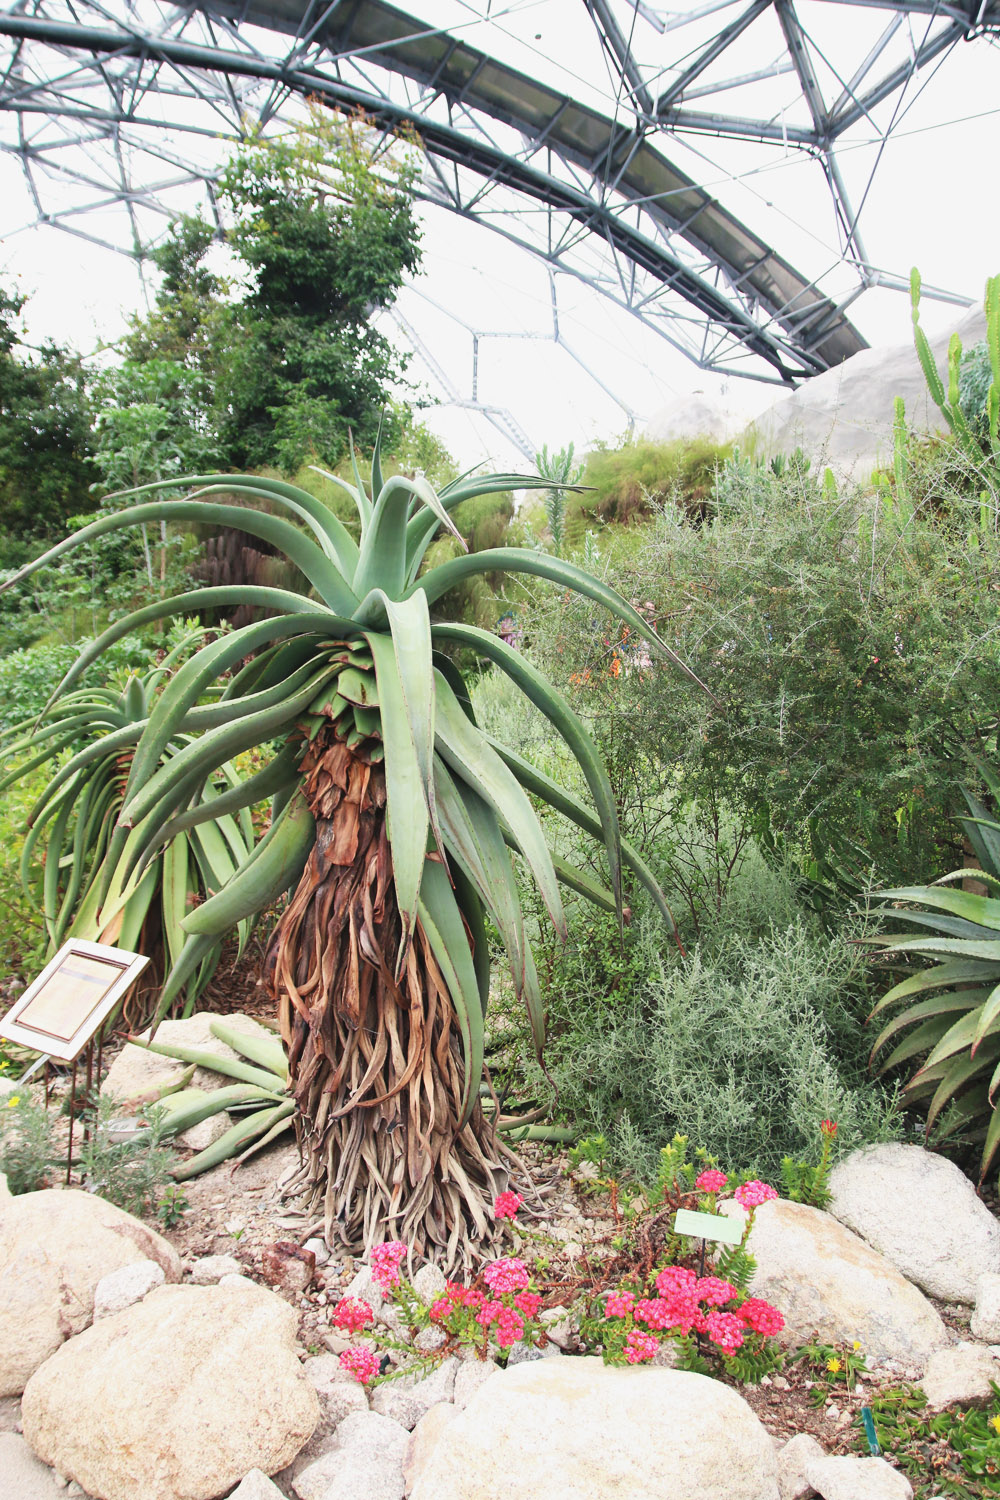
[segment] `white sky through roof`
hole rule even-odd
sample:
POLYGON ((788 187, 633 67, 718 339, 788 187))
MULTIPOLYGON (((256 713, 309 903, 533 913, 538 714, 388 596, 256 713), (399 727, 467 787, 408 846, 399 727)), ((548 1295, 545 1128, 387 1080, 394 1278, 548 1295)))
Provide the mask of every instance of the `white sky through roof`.
MULTIPOLYGON (((507 239, 433 204, 426 204, 423 269, 381 325, 403 349, 417 336, 410 376, 431 396, 457 398, 424 414, 463 461, 522 462, 500 431, 465 404, 472 398, 506 412, 532 445, 586 444, 642 425, 675 395, 698 390, 722 395, 734 410, 753 412, 781 395, 783 390, 700 370, 656 333, 576 278, 546 266, 507 239)), ((858 121, 838 142, 836 159, 869 265, 899 277, 918 264, 925 282, 969 298, 980 298, 986 276, 1000 270, 1000 212, 992 183, 1000 129, 999 55, 994 38, 985 37, 949 48, 858 121)), ((809 112, 774 10, 767 9, 697 77, 682 99, 692 109, 769 120, 778 138, 768 143, 662 131, 656 142, 674 163, 835 300, 848 294, 853 284, 821 161, 781 141, 779 134, 809 127, 809 112)), ((37 213, 16 156, 0 153, 0 264, 32 298, 28 311, 29 336, 71 342, 86 353, 120 333, 125 315, 144 306, 138 269, 124 257, 48 225, 27 228, 37 213)), ((627 121, 629 105, 582 0, 544 0, 487 7, 487 0, 424 0, 410 12, 607 115, 627 121)), ((825 101, 850 91, 852 74, 880 42, 882 71, 911 55, 942 20, 932 15, 800 0, 796 8, 825 101)), ((623 0, 611 6, 641 65, 642 80, 655 98, 672 87, 727 18, 744 13, 747 3, 713 7, 677 0, 671 10, 636 12, 623 0)), ((227 141, 185 131, 201 106, 178 97, 173 130, 160 135, 161 158, 131 163, 136 177, 156 183, 174 212, 194 206, 197 194, 162 156, 209 166, 225 157, 227 141)), ((909 300, 900 292, 870 287, 852 303, 848 316, 869 343, 900 343, 909 339, 909 300)), ((130 224, 120 203, 65 221, 114 244, 129 245, 130 224)), ((49 210, 89 199, 71 173, 39 159, 49 210)), ((926 301, 922 318, 931 332, 959 319, 961 307, 926 301)), ((91 181, 103 179, 102 148, 85 139, 76 149, 91 181)), ((143 5, 116 0, 101 7, 103 17, 142 16, 143 5)), ((145 216, 140 201, 135 211, 144 237, 162 232, 164 217, 145 216)), ((20 116, 29 139, 44 144, 44 120, 20 116)), ((266 53, 268 34, 245 26, 241 34, 266 53)), ((509 150, 517 132, 497 124, 494 138, 509 150)), ((509 205, 498 197, 497 225, 503 230, 509 205)), ((543 216, 541 205, 522 204, 522 214, 543 216)), ((0 115, 4 141, 10 143, 9 116, 0 115)))

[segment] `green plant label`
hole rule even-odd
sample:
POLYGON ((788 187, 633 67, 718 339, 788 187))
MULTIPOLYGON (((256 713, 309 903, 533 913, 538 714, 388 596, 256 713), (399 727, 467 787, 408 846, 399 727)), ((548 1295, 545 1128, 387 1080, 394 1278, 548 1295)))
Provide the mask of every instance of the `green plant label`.
POLYGON ((714 1240, 729 1244, 739 1244, 742 1238, 746 1222, 740 1217, 730 1217, 686 1210, 678 1210, 674 1222, 674 1231, 679 1234, 714 1240))

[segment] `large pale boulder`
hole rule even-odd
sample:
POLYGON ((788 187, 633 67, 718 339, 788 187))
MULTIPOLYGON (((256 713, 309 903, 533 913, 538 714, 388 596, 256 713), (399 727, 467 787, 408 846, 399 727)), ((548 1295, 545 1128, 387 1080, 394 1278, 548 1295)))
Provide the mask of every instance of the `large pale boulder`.
POLYGON ((208 1500, 227 1493, 253 1468, 270 1474, 290 1463, 317 1426, 320 1404, 296 1357, 297 1318, 292 1308, 277 1295, 257 1286, 162 1286, 122 1313, 105 1319, 63 1345, 29 1380, 21 1402, 24 1434, 36 1454, 100 1500, 208 1500))
MULTIPOLYGON (((750 1291, 774 1304, 786 1318, 781 1340, 792 1347, 814 1339, 831 1344, 860 1342, 870 1364, 890 1359, 922 1372, 932 1351, 950 1342, 949 1332, 932 1304, 890 1262, 829 1214, 807 1205, 781 1199, 769 1201, 757 1210, 747 1247, 758 1263, 750 1291)), ((740 1206, 730 1199, 719 1207, 725 1212, 745 1217, 740 1206)))
POLYGON ((594 1356, 529 1362, 490 1380, 442 1431, 411 1492, 409 1500, 508 1500, 512 1496, 556 1496, 563 1500, 717 1500, 778 1500, 777 1458, 771 1438, 746 1403, 732 1388, 695 1373, 644 1368, 610 1367, 594 1356))
MULTIPOLYGON (((102 1094, 115 1096, 124 1103, 150 1097, 161 1087, 177 1084, 188 1064, 128 1043, 112 1064, 101 1087, 102 1094)), ((275 1034, 250 1017, 238 1012, 224 1017, 200 1011, 185 1019, 163 1021, 157 1029, 155 1041, 207 1051, 219 1057, 234 1060, 239 1055, 211 1033, 210 1025, 213 1020, 224 1020, 226 1025, 251 1037, 265 1038, 273 1042, 275 1034)), ((191 1081, 192 1086, 212 1090, 234 1083, 232 1077, 198 1066, 191 1081)))
POLYGON ((107 1274, 146 1259, 156 1263, 170 1283, 180 1280, 181 1266, 177 1253, 164 1238, 122 1210, 96 1196, 82 1191, 48 1189, 17 1196, 0 1207, 0 1395, 19 1394, 31 1374, 68 1338, 84 1329, 93 1317, 96 1286, 107 1274))
POLYGON ((953 1162, 915 1145, 887 1144, 852 1153, 835 1167, 830 1178, 831 1201, 828 1211, 892 1262, 905 1277, 931 1295, 970 1306, 975 1300, 978 1279, 986 1273, 1000 1273, 1000 1223, 977 1196, 973 1185, 953 1162))
MULTIPOLYGON (((904 399, 908 424, 916 431, 944 431, 945 420, 930 398, 909 331, 906 313, 901 318, 902 343, 862 351, 840 364, 803 383, 792 395, 783 398, 756 418, 750 429, 758 451, 790 454, 799 446, 817 463, 828 463, 841 473, 862 481, 876 465, 892 461, 894 400, 898 395, 904 399)), ((966 312, 954 325, 966 349, 985 338, 985 316, 981 306, 966 312)), ((939 370, 946 365, 951 328, 929 338, 939 370)))
POLYGON ((1000 1379, 1000 1362, 987 1347, 973 1343, 961 1343, 953 1347, 936 1351, 930 1359, 921 1381, 928 1407, 937 1412, 954 1405, 966 1406, 984 1405, 993 1398, 992 1384, 1000 1379))
POLYGON ((33 1454, 23 1437, 13 1432, 2 1432, 0 1436, 0 1500, 65 1500, 65 1490, 60 1487, 52 1470, 43 1465, 33 1454))

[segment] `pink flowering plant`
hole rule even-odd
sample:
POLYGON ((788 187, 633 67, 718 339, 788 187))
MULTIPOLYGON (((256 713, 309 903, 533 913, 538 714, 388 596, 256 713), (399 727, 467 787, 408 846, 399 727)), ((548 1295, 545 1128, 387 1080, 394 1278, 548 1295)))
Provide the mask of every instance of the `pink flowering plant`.
MULTIPOLYGON (((370 1257, 371 1273, 386 1300, 396 1308, 409 1338, 398 1338, 379 1330, 379 1347, 398 1350, 404 1359, 396 1369, 382 1374, 380 1357, 366 1346, 351 1347, 340 1355, 340 1365, 364 1384, 430 1369, 448 1355, 464 1348, 482 1359, 493 1357, 502 1360, 513 1345, 521 1340, 534 1345, 544 1341, 544 1330, 539 1320, 542 1298, 523 1259, 510 1256, 488 1262, 470 1286, 458 1281, 447 1281, 443 1294, 427 1305, 401 1270, 408 1255, 406 1244, 395 1240, 373 1248, 370 1257), (426 1328, 438 1329, 444 1337, 435 1350, 417 1354, 412 1341, 426 1328)), ((336 1328, 353 1336, 370 1336, 375 1315, 370 1304, 360 1299, 345 1297, 336 1306, 332 1320, 336 1328)), ((523 1201, 516 1193, 501 1194, 493 1208, 496 1218, 513 1220, 523 1201)))
POLYGON ((619 1257, 609 1269, 613 1285, 594 1291, 581 1325, 581 1339, 587 1348, 602 1351, 605 1363, 636 1364, 648 1362, 669 1346, 677 1366, 707 1373, 727 1373, 737 1380, 756 1380, 783 1361, 774 1339, 784 1326, 783 1314, 764 1300, 747 1294, 756 1265, 746 1246, 758 1207, 779 1195, 773 1187, 755 1178, 733 1178, 702 1152, 689 1162, 687 1138, 679 1135, 661 1152, 660 1169, 648 1208, 618 1241, 619 1257), (675 1214, 681 1208, 716 1214, 721 1200, 732 1197, 748 1215, 738 1245, 718 1244, 714 1261, 706 1267, 696 1242, 673 1231, 675 1214))

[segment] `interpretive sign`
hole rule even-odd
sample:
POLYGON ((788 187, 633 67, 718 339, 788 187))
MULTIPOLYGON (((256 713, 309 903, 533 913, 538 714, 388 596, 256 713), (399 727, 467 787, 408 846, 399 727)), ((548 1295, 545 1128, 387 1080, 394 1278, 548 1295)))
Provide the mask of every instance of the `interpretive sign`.
POLYGON ((678 1210, 675 1216, 674 1225, 674 1233, 731 1244, 738 1244, 742 1240, 745 1228, 745 1220, 740 1216, 731 1217, 687 1210, 678 1210))
POLYGON ((72 1062, 81 1054, 149 961, 145 956, 82 940, 71 940, 61 948, 0 1022, 0 1036, 59 1061, 72 1062))

